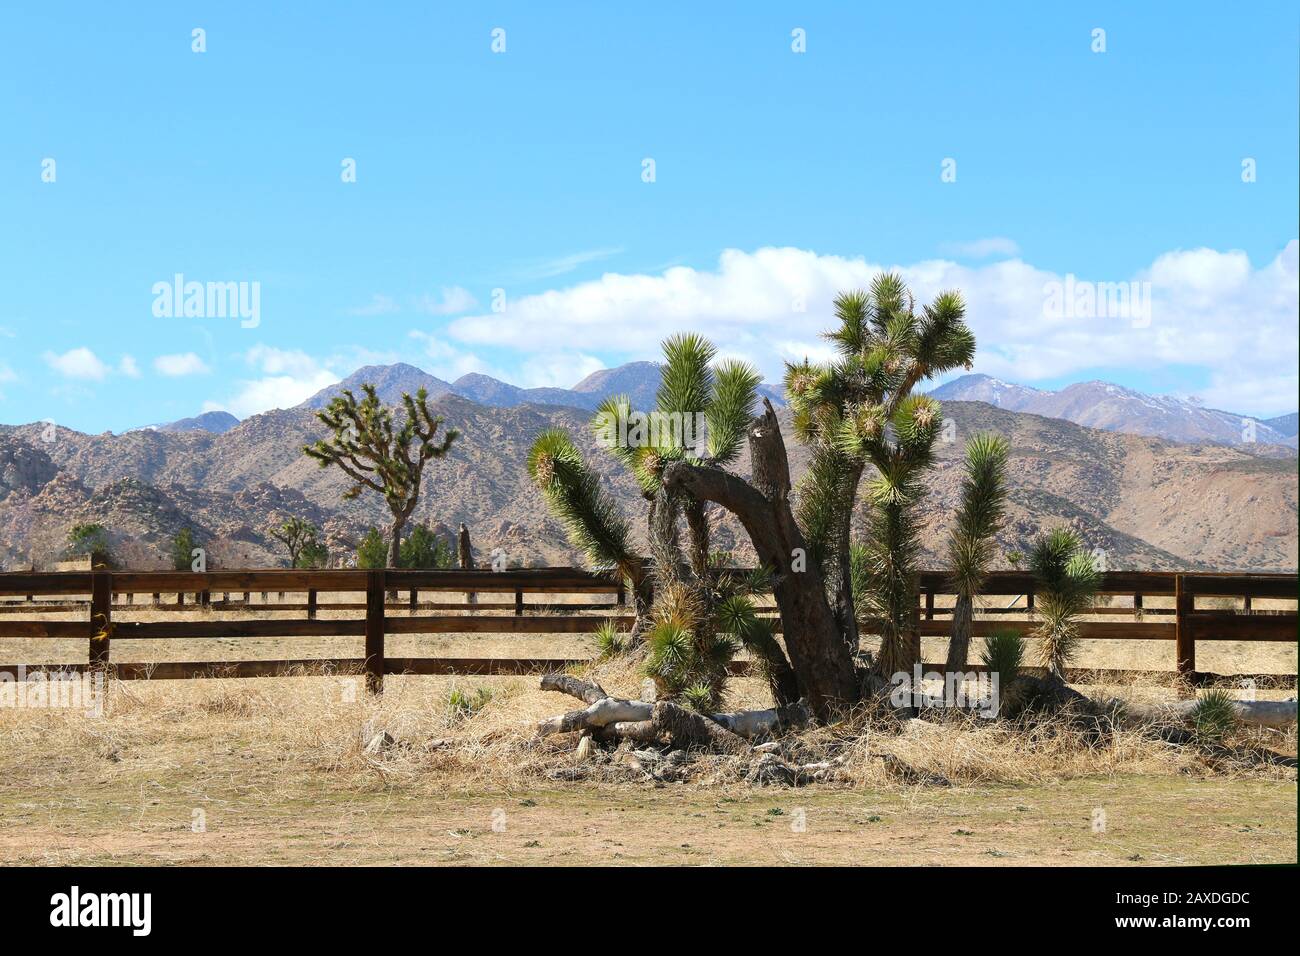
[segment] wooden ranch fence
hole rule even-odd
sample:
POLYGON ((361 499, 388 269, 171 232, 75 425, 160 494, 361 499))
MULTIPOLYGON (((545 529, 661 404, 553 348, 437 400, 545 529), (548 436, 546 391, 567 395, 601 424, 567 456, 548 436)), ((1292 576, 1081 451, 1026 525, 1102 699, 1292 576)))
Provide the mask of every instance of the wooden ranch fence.
MULTIPOLYGON (((567 668, 580 660, 539 658, 388 657, 383 646, 386 634, 545 634, 594 632, 606 619, 627 630, 633 619, 622 584, 575 568, 546 568, 495 572, 487 570, 286 570, 183 572, 0 572, 0 638, 57 638, 86 640, 88 651, 84 665, 0 665, 0 672, 17 677, 46 667, 78 670, 111 667, 118 679, 273 676, 309 667, 361 669, 371 690, 381 691, 385 674, 520 674, 567 668), (364 637, 363 658, 138 663, 112 661, 113 639, 293 638, 332 636, 364 637), (227 620, 130 621, 121 618, 144 608, 189 612, 238 610, 259 616, 227 620), (529 596, 586 596, 587 603, 565 605, 566 614, 554 614, 554 606, 525 600, 529 596), (87 610, 85 621, 49 620, 38 615, 87 610), (358 594, 363 601, 320 603, 319 594, 358 594), (361 617, 320 619, 322 611, 365 611, 361 617), (305 594, 305 601, 270 603, 271 594, 305 594), (513 601, 479 602, 479 595, 513 595, 513 601), (460 602, 433 599, 459 593, 460 602)), ((1116 619, 1080 623, 1083 640, 1171 640, 1176 672, 1193 681, 1217 677, 1196 670, 1196 643, 1212 640, 1294 642, 1298 639, 1295 603, 1300 588, 1296 574, 1109 572, 1102 575, 1101 596, 1132 598, 1129 606, 1097 605, 1089 614, 1116 619), (1263 599, 1293 602, 1288 610, 1258 610, 1252 603, 1263 599), (1147 598, 1173 599, 1169 607, 1148 606, 1147 598), (1209 607, 1210 599, 1230 599, 1233 608, 1209 607)), ((1034 606, 1034 581, 1026 572, 994 572, 984 588, 972 632, 977 638, 1007 627, 1026 632, 1035 625, 1025 618, 1034 606)), ((944 572, 922 573, 916 639, 948 636, 952 609, 936 599, 952 592, 944 572)), ((733 671, 746 673, 748 662, 738 661, 733 671)))

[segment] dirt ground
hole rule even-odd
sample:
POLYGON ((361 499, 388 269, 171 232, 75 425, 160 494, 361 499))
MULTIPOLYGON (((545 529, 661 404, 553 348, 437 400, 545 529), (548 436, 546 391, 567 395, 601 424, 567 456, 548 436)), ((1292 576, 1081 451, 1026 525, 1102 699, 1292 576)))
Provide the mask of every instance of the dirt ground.
POLYGON ((1123 777, 1037 786, 904 791, 749 789, 729 793, 673 786, 653 789, 583 785, 501 792, 356 791, 305 778, 299 788, 262 793, 246 768, 234 765, 203 773, 87 782, 75 788, 22 793, 0 788, 0 862, 7 864, 126 865, 152 864, 333 865, 517 864, 522 865, 1157 865, 1296 862, 1296 785, 1266 781, 1123 777), (194 832, 200 809, 205 832, 194 832))

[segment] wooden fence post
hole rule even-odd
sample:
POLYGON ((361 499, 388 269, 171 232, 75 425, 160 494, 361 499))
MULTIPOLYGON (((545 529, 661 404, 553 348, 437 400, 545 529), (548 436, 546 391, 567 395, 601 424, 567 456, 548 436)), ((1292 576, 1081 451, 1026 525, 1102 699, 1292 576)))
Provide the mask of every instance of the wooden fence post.
POLYGON ((925 620, 933 620, 935 613, 935 592, 933 588, 925 590, 925 620))
POLYGON ((1175 579, 1175 627, 1176 665, 1179 675, 1189 679, 1194 677, 1196 667, 1194 634, 1191 624, 1185 616, 1194 610, 1194 595, 1186 591, 1183 574, 1176 574, 1175 579))
POLYGON ((382 693, 384 672, 385 582, 385 572, 381 569, 372 569, 367 572, 366 610, 365 627, 365 669, 367 690, 376 694, 382 693))
POLYGON ((88 659, 91 668, 103 668, 110 662, 110 638, 112 626, 112 577, 110 572, 96 571, 92 573, 91 613, 92 635, 90 639, 88 659))
POLYGON ((317 589, 309 589, 307 593, 307 615, 308 619, 315 619, 317 614, 317 589))
POLYGON ((522 588, 515 591, 515 616, 522 616, 524 611, 523 592, 522 588))

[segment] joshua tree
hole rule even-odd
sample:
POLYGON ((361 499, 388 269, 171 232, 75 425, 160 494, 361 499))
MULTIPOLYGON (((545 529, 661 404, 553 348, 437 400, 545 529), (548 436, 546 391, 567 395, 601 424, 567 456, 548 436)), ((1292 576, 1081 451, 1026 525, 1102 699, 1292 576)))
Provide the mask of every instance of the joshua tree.
POLYGON ((808 475, 801 487, 798 511, 791 503, 788 458, 776 415, 770 405, 748 428, 753 477, 747 481, 710 462, 671 462, 663 472, 663 486, 717 503, 735 513, 747 530, 762 563, 774 571, 773 592, 780 608, 786 647, 799 690, 818 716, 829 717, 838 706, 859 700, 864 690, 852 656, 858 645, 856 611, 862 606, 854 592, 850 524, 863 475, 869 465, 877 470, 869 485, 872 533, 886 538, 867 541, 859 563, 867 578, 891 589, 878 591, 875 604, 893 607, 894 624, 887 624, 879 667, 886 674, 911 665, 912 639, 901 625, 901 603, 914 602, 915 581, 908 581, 909 509, 919 492, 919 474, 930 462, 940 424, 937 401, 911 395, 912 389, 927 378, 972 361, 975 340, 963 321, 964 306, 958 293, 944 293, 918 312, 900 277, 882 274, 867 293, 846 293, 835 300, 839 327, 828 335, 840 358, 826 365, 801 364, 789 367, 785 381, 796 433, 813 450, 808 475))
POLYGON ((363 384, 364 397, 359 403, 351 391, 346 389, 316 416, 335 433, 331 441, 319 440, 302 450, 322 466, 337 465, 354 483, 344 495, 345 499, 356 498, 366 487, 384 496, 392 516, 389 538, 388 566, 399 566, 402 530, 418 502, 423 471, 427 461, 444 457, 459 434, 455 429, 445 429, 441 442, 434 441, 444 418, 431 415, 427 405, 427 391, 421 387, 415 397, 403 393, 406 421, 395 431, 392 412, 379 401, 373 384, 363 384))
POLYGON ((300 557, 309 544, 317 540, 319 529, 312 523, 296 516, 289 518, 279 525, 270 529, 270 536, 285 546, 289 556, 289 566, 293 568, 299 567, 300 557))
POLYGON ((1088 609, 1099 585, 1099 578, 1092 555, 1084 551, 1078 535, 1069 528, 1055 528, 1035 541, 1029 557, 1030 566, 1037 583, 1037 607, 1040 623, 1033 633, 1039 639, 1042 665, 1048 669, 1050 679, 1059 685, 1064 683, 1065 668, 1076 650, 1077 640, 1077 616, 1088 609))
POLYGON ((963 482, 961 504, 948 540, 948 552, 956 598, 946 668, 950 674, 965 670, 971 635, 974 597, 983 586, 994 551, 994 536, 1000 527, 1005 513, 1007 444, 1004 438, 986 433, 973 436, 967 443, 965 451, 966 476, 963 482))
POLYGON ((714 568, 710 562, 710 527, 705 502, 688 491, 665 486, 663 474, 674 463, 698 462, 712 468, 736 460, 761 380, 754 368, 734 360, 713 365, 714 347, 696 335, 678 335, 663 343, 665 359, 654 411, 633 410, 627 396, 615 396, 600 405, 592 425, 599 443, 632 472, 647 503, 647 528, 652 560, 633 551, 629 524, 568 435, 555 429, 541 434, 530 452, 528 467, 552 514, 562 522, 571 542, 596 566, 628 580, 638 609, 633 639, 646 638, 646 669, 666 695, 681 697, 700 710, 718 703, 729 660, 742 644, 750 648, 767 672, 778 702, 794 702, 798 689, 770 628, 756 616, 747 594, 757 582, 714 568), (679 522, 685 524, 686 542, 679 536, 679 522))

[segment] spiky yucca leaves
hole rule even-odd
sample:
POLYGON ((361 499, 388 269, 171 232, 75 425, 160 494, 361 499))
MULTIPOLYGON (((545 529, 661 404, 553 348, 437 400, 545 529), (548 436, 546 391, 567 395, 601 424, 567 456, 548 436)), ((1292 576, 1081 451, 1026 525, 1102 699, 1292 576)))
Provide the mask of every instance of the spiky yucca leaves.
MULTIPOLYGON (((829 364, 802 363, 787 365, 785 382, 797 436, 813 450, 808 472, 800 485, 796 517, 825 580, 844 638, 856 652, 858 640, 857 625, 863 606, 856 593, 849 536, 853 512, 865 470, 872 465, 879 476, 869 488, 869 508, 882 511, 873 518, 903 547, 913 537, 906 520, 921 491, 920 474, 930 465, 940 424, 938 402, 910 392, 922 380, 957 366, 970 366, 975 342, 964 322, 964 304, 957 293, 944 293, 918 313, 911 295, 899 275, 881 274, 867 290, 840 294, 835 301, 838 328, 826 334, 840 356, 829 364)), ((869 603, 888 608, 906 599, 896 589, 906 584, 909 575, 885 570, 906 568, 905 554, 887 558, 873 544, 873 574, 855 576, 887 587, 869 603)), ((897 645, 886 657, 896 659, 897 645)), ((886 642, 897 644, 896 634, 886 642)))
POLYGON ((974 598, 983 585, 994 554, 994 537, 1004 518, 1006 497, 1005 472, 1008 448, 1005 438, 988 433, 979 433, 968 440, 965 451, 965 476, 962 487, 961 503, 948 539, 948 554, 956 597, 946 668, 949 673, 964 670, 970 642, 974 598))
POLYGON ((595 639, 599 660, 606 660, 621 655, 627 648, 625 634, 619 630, 613 621, 605 620, 596 630, 593 635, 595 639))
POLYGON ((580 452, 566 433, 557 429, 547 429, 536 439, 527 459, 527 469, 530 477, 541 491, 552 514, 561 521, 571 543, 599 568, 616 569, 626 578, 633 578, 640 573, 640 559, 630 550, 628 526, 613 498, 601 488, 599 476, 588 468, 580 452))
POLYGON ((1040 622, 1033 635, 1040 640, 1041 661, 1053 679, 1063 683, 1065 670, 1077 647, 1077 617, 1089 609, 1099 584, 1099 576, 1092 556, 1083 550, 1081 540, 1073 530, 1062 527, 1050 531, 1035 542, 1029 556, 1029 563, 1037 585, 1036 609, 1040 622))
POLYGON ((654 626, 646 637, 647 651, 645 673, 654 679, 661 696, 682 698, 702 711, 721 702, 727 675, 727 666, 741 646, 738 639, 718 628, 707 604, 696 587, 682 582, 670 582, 656 596, 654 626))
POLYGON ((1024 661, 1025 645, 1024 637, 1019 631, 1008 629, 996 631, 986 639, 981 661, 989 672, 998 674, 1000 685, 1006 687, 1017 678, 1024 661))
POLYGON ((1235 708, 1235 701, 1229 692, 1220 688, 1208 690, 1202 694, 1192 711, 1191 717, 1198 741, 1213 744, 1219 743, 1238 725, 1239 721, 1235 708))
MULTIPOLYGON (((648 532, 656 592, 652 626, 646 632, 647 668, 666 695, 681 697, 689 690, 700 700, 703 687, 715 698, 720 697, 728 663, 741 638, 715 627, 714 608, 728 596, 743 592, 747 583, 737 574, 719 573, 709 562, 710 523, 704 503, 683 492, 670 493, 661 486, 664 468, 673 461, 695 461, 711 465, 730 464, 740 453, 761 380, 755 369, 741 362, 727 361, 712 365, 717 350, 703 337, 682 333, 663 342, 664 361, 654 410, 635 410, 626 396, 612 396, 600 404, 591 423, 598 443, 633 474, 648 504, 648 532), (678 529, 685 523, 685 546, 678 529)), ((650 593, 645 559, 629 553, 629 528, 567 436, 549 432, 538 438, 529 459, 530 475, 546 495, 549 510, 563 521, 571 541, 597 563, 640 570, 638 593, 650 593)))
POLYGON ((364 397, 359 402, 351 390, 345 389, 316 417, 334 432, 331 441, 319 440, 303 448, 303 452, 324 467, 335 465, 355 483, 344 494, 345 499, 353 499, 368 487, 383 496, 393 517, 390 533, 389 565, 399 566, 401 532, 418 501, 423 471, 428 461, 444 457, 460 433, 455 429, 445 429, 441 441, 434 440, 445 419, 431 414, 427 402, 427 391, 421 387, 414 396, 403 393, 405 422, 395 430, 391 411, 379 400, 374 386, 367 383, 362 386, 364 397))

